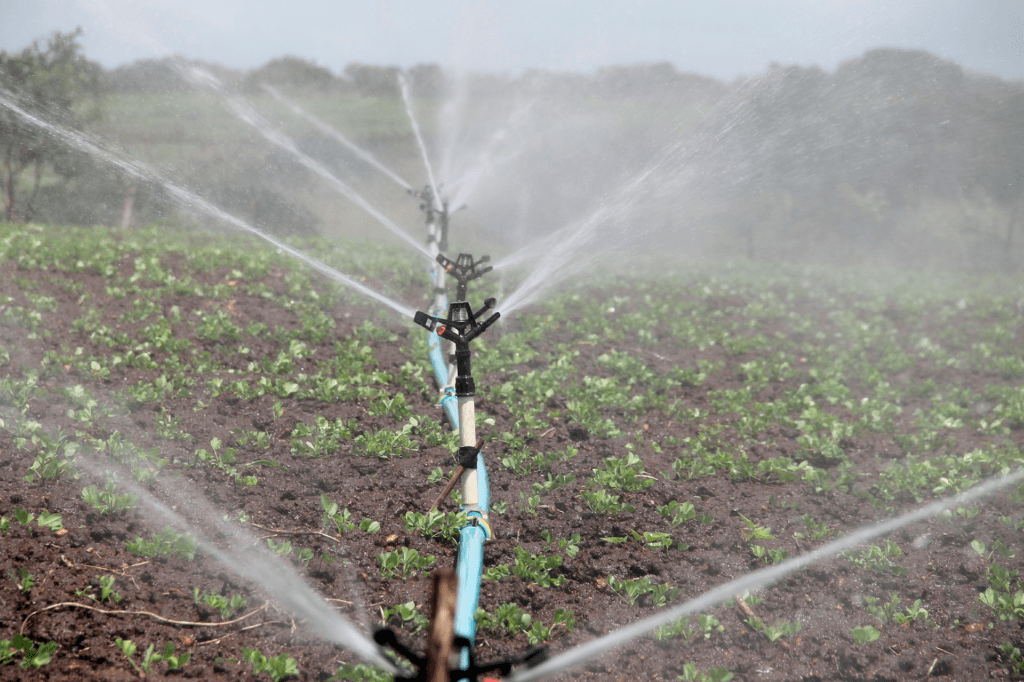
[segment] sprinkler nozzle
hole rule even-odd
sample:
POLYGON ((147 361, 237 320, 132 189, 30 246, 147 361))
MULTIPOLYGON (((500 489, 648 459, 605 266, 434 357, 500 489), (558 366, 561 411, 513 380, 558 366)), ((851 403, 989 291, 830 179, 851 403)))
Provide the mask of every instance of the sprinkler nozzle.
POLYGON ((414 315, 414 323, 425 328, 429 331, 433 331, 437 323, 437 320, 423 312, 417 311, 414 315))

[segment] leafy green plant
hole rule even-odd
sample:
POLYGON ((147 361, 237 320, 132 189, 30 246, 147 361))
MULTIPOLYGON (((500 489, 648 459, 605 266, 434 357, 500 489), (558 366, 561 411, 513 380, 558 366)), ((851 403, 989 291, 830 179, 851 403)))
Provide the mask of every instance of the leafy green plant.
POLYGON ((325 529, 333 529, 339 535, 343 535, 356 527, 356 525, 351 519, 351 514, 347 508, 339 511, 339 507, 337 503, 333 502, 326 494, 321 494, 320 498, 323 511, 323 515, 322 524, 325 529))
POLYGON ((1024 616, 1024 590, 1018 590, 1014 593, 997 591, 990 587, 977 596, 977 601, 985 604, 992 609, 1001 621, 1012 620, 1021 620, 1024 616))
POLYGON ((604 468, 593 470, 592 484, 598 486, 626 491, 636 491, 650 487, 654 482, 652 477, 646 476, 641 458, 631 452, 624 458, 609 457, 604 459, 604 468))
POLYGON ((561 556, 543 556, 535 555, 521 547, 514 547, 515 559, 511 573, 528 583, 534 583, 543 588, 562 586, 567 580, 566 576, 561 575, 553 576, 552 572, 560 567, 563 561, 561 556))
POLYGON ((116 483, 110 479, 103 489, 98 489, 96 485, 91 485, 83 489, 81 494, 83 499, 95 509, 100 515, 109 515, 133 508, 138 504, 139 498, 131 493, 120 494, 116 493, 116 483))
POLYGON ((99 603, 104 603, 110 601, 117 603, 122 600, 122 596, 114 590, 115 576, 103 575, 101 576, 95 576, 99 583, 100 591, 100 595, 98 599, 84 591, 76 591, 76 595, 89 598, 99 603))
POLYGON ((382 577, 388 578, 396 575, 404 579, 410 577, 413 573, 420 572, 425 573, 428 568, 434 564, 436 558, 432 556, 422 556, 418 550, 402 547, 396 550, 376 555, 381 568, 382 577))
POLYGON ((1024 656, 1019 648, 1015 647, 1011 642, 1005 642, 997 648, 1009 661, 1013 667, 1015 672, 1019 674, 1024 673, 1024 656))
POLYGON ((632 512, 636 508, 632 505, 624 504, 620 502, 620 496, 610 494, 605 490, 602 489, 594 491, 585 491, 581 492, 581 496, 591 510, 596 513, 609 514, 624 512, 632 512))
POLYGON ((801 631, 802 625, 799 623, 777 620, 774 625, 769 626, 764 624, 762 620, 758 618, 748 618, 746 622, 756 631, 761 633, 768 639, 769 643, 773 645, 783 637, 789 637, 794 635, 801 631))
POLYGON ((175 655, 175 646, 172 641, 166 643, 162 653, 156 653, 154 644, 150 644, 142 656, 140 663, 136 663, 133 658, 138 646, 133 641, 116 638, 115 643, 135 669, 142 675, 152 672, 153 666, 160 662, 168 662, 168 670, 175 670, 185 666, 190 659, 192 653, 186 652, 179 655, 175 655))
POLYGON ((375 457, 383 459, 394 457, 407 457, 411 453, 417 450, 419 446, 410 436, 414 428, 418 425, 418 420, 413 417, 397 431, 382 429, 369 433, 358 435, 353 442, 355 454, 362 456, 375 457))
POLYGON ((700 614, 694 618, 687 616, 667 625, 660 626, 655 633, 656 640, 662 641, 679 638, 689 643, 699 638, 708 639, 716 632, 723 632, 724 628, 715 616, 700 614))
POLYGON ((40 646, 20 634, 15 634, 12 640, 0 640, 0 665, 6 665, 13 662, 15 654, 20 651, 23 657, 19 664, 22 669, 37 669, 51 662, 52 656, 60 646, 55 642, 48 642, 40 646))
POLYGON ((194 588, 193 596, 195 605, 204 605, 218 611, 222 620, 228 620, 233 614, 242 610, 247 606, 247 602, 241 595, 237 594, 233 595, 229 598, 227 596, 208 592, 200 592, 199 588, 194 588))
POLYGON ((879 639, 881 632, 872 626, 869 625, 853 627, 849 630, 855 642, 859 645, 875 641, 879 639))
POLYGON ((361 663, 357 664, 346 663, 339 667, 333 676, 328 678, 327 682, 334 682, 338 680, 352 680, 358 682, 393 682, 394 678, 391 674, 387 672, 381 667, 361 663))
POLYGON ((458 537, 461 527, 467 524, 467 512, 442 512, 436 509, 432 509, 425 513, 410 511, 403 516, 404 527, 406 532, 418 532, 427 537, 440 537, 446 540, 453 541, 458 537))
POLYGON ((680 503, 674 500, 667 504, 657 507, 659 514, 667 519, 672 527, 676 527, 696 517, 696 513, 694 505, 689 502, 680 503))
POLYGON ((666 532, 648 531, 638 532, 634 530, 630 529, 633 539, 646 548, 653 549, 669 549, 672 545, 672 535, 666 532))
POLYGON ((146 557, 175 556, 190 561, 194 560, 199 545, 190 533, 178 533, 173 527, 168 525, 163 528, 160 532, 151 534, 150 540, 143 540, 140 536, 127 542, 127 549, 134 554, 146 557))
POLYGON ((886 539, 884 546, 873 545, 866 549, 847 552, 842 555, 848 559, 852 565, 869 570, 885 570, 897 575, 902 575, 906 573, 906 569, 896 564, 891 558, 902 555, 902 551, 896 544, 886 539))
POLYGON ((569 538, 558 538, 557 541, 547 529, 541 531, 541 536, 547 543, 554 543, 558 551, 564 552, 567 557, 572 558, 576 556, 580 549, 581 535, 578 533, 572 533, 569 538))
POLYGON ((547 626, 524 611, 516 603, 507 603, 498 606, 492 615, 479 607, 476 612, 475 618, 480 629, 488 630, 496 634, 504 632, 513 635, 523 631, 531 645, 550 640, 554 629, 561 625, 567 632, 571 632, 575 625, 575 617, 572 611, 556 609, 551 626, 547 626))
POLYGON ((896 593, 891 593, 889 602, 880 602, 875 597, 864 596, 865 608, 868 613, 875 617, 883 624, 890 622, 894 622, 901 625, 919 620, 928 622, 929 616, 928 611, 922 607, 922 600, 916 600, 904 611, 900 609, 902 601, 896 593))
POLYGON ((284 653, 274 657, 267 657, 257 649, 242 647, 242 658, 253 666, 253 674, 257 675, 262 672, 267 672, 274 682, 278 682, 286 677, 293 675, 298 676, 300 673, 295 659, 289 655, 284 653))
MULTIPOLYGON (((816 521, 810 514, 802 514, 801 520, 807 528, 809 532, 811 541, 817 541, 828 537, 832 532, 825 523, 816 521)), ((802 533, 794 533, 794 537, 802 538, 806 536, 802 533)))
POLYGON ((24 567, 20 567, 17 572, 12 570, 8 572, 8 576, 14 581, 19 590, 25 593, 29 593, 35 585, 34 579, 35 575, 31 573, 24 567))
POLYGON ((411 631, 413 633, 421 631, 429 627, 430 621, 426 616, 419 612, 413 600, 402 604, 397 604, 393 607, 385 608, 381 606, 381 624, 386 625, 394 622, 398 625, 404 627, 406 623, 410 622, 413 627, 411 631))
POLYGON ((635 605, 646 596, 650 595, 649 601, 651 606, 658 607, 665 605, 668 601, 674 600, 682 591, 667 584, 658 585, 652 582, 648 576, 639 579, 623 580, 617 579, 613 576, 609 576, 607 580, 608 588, 622 596, 629 605, 635 605))
POLYGON ((701 673, 695 665, 691 663, 686 663, 683 667, 683 673, 676 678, 679 680, 683 680, 687 682, 729 682, 734 678, 734 674, 724 667, 719 667, 711 668, 705 673, 701 673))

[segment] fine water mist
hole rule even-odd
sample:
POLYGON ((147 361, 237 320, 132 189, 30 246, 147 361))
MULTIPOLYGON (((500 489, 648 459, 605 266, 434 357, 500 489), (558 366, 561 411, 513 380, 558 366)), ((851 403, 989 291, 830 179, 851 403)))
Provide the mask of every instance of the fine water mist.
POLYGON ((228 94, 220 83, 214 76, 204 69, 194 67, 188 71, 193 82, 214 89, 225 97, 230 107, 239 119, 256 129, 265 139, 293 156, 305 167, 323 179, 335 190, 357 205, 383 225, 390 231, 429 259, 431 259, 429 252, 416 240, 385 216, 348 185, 340 180, 324 166, 300 150, 291 138, 277 130, 247 103, 239 98, 228 94))
POLYGON ((286 98, 275 88, 268 84, 262 84, 263 89, 272 95, 275 99, 286 107, 293 113, 307 121, 319 130, 332 138, 353 152, 356 156, 372 166, 392 180, 402 188, 408 191, 414 189, 411 185, 387 167, 368 151, 357 145, 336 129, 317 118, 286 98))

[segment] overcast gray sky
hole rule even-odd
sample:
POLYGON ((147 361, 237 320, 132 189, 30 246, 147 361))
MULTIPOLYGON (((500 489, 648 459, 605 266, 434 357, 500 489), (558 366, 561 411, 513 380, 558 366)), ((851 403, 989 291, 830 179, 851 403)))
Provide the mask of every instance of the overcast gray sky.
POLYGON ((85 29, 82 40, 87 56, 109 68, 141 58, 178 54, 241 68, 254 68, 278 56, 298 55, 338 71, 352 61, 408 67, 425 61, 482 71, 519 72, 527 68, 588 71, 603 65, 668 60, 680 69, 725 79, 761 72, 770 62, 813 64, 829 69, 874 47, 922 48, 973 70, 1024 80, 1024 0, 585 0, 358 0, 289 0, 0 0, 0 50, 14 51, 55 30, 85 29))

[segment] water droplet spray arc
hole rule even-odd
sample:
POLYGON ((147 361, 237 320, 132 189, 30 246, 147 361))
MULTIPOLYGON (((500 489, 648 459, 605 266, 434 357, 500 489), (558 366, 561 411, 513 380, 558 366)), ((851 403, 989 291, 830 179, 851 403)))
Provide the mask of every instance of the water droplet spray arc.
POLYGON ((165 179, 155 170, 139 162, 127 159, 121 155, 102 148, 82 135, 56 126, 38 117, 19 106, 13 94, 0 89, 0 105, 69 145, 116 167, 135 178, 162 186, 179 203, 187 208, 199 211, 226 224, 254 235, 296 258, 323 275, 360 293, 388 307, 406 320, 412 317, 413 310, 384 296, 316 259, 309 256, 216 206, 193 192, 165 179))
POLYGON ((399 71, 398 80, 406 111, 416 139, 428 177, 435 209, 439 211, 442 210, 440 195, 438 193, 438 187, 419 126, 413 110, 409 86, 403 74, 399 71))
POLYGON ((277 130, 250 105, 238 97, 228 94, 218 79, 207 71, 199 67, 191 67, 183 71, 193 83, 211 88, 225 97, 229 106, 239 119, 256 129, 268 141, 289 153, 304 166, 323 179, 331 187, 357 205, 383 225, 389 230, 427 258, 431 259, 429 252, 416 240, 379 211, 348 185, 342 181, 321 164, 300 150, 291 138, 277 130))
MULTIPOLYGON (((161 491, 166 495, 179 498, 179 504, 214 526, 216 535, 228 542, 228 547, 218 546, 200 531, 198 525, 177 512, 178 505, 168 506, 169 502, 159 499, 144 486, 132 483, 130 473, 120 479, 120 485, 138 497, 148 515, 161 523, 188 530, 196 539, 203 552, 241 576, 251 580, 264 588, 287 609, 307 620, 307 626, 320 637, 345 647, 369 663, 382 666, 391 673, 396 671, 394 665, 382 656, 376 644, 309 587, 291 567, 278 558, 257 547, 263 547, 263 543, 239 526, 222 521, 219 511, 191 490, 184 490, 179 486, 161 491)), ((76 464, 97 479, 107 478, 109 468, 80 453, 76 464)))
POLYGON ((885 535, 915 522, 930 518, 948 509, 963 505, 1024 480, 1024 469, 988 480, 956 496, 933 502, 901 516, 863 527, 804 555, 750 573, 708 591, 696 598, 619 629, 562 653, 534 668, 515 673, 508 678, 510 682, 525 682, 542 679, 597 658, 628 642, 651 633, 660 626, 720 605, 735 596, 770 586, 790 574, 825 559, 834 557, 872 539, 885 535))
POLYGON ((388 168, 368 151, 357 145, 336 129, 307 112, 296 104, 284 97, 277 89, 270 85, 264 83, 262 87, 278 101, 296 115, 311 123, 316 128, 334 139, 353 152, 356 156, 372 166, 406 190, 414 190, 410 184, 388 168))

